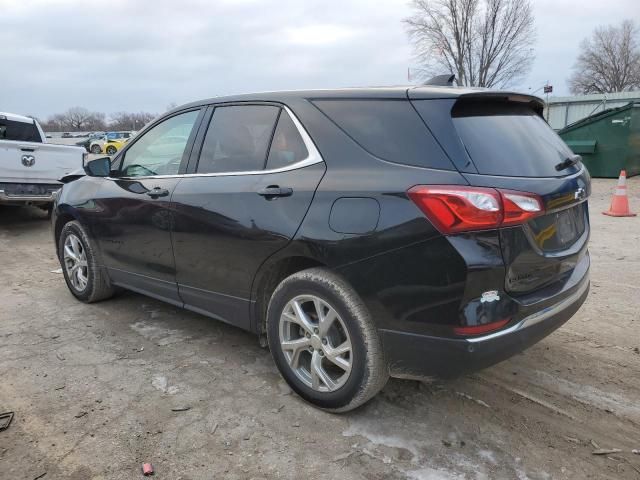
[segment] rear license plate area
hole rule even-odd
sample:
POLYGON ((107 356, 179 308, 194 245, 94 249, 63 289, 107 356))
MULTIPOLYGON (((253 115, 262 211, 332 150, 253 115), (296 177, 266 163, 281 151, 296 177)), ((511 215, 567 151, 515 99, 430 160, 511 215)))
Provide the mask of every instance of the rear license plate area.
POLYGON ((544 252, 558 252, 566 249, 570 247, 582 236, 585 231, 586 219, 585 221, 586 209, 586 204, 582 203, 573 207, 539 217, 529 222, 529 227, 531 231, 533 240, 539 249, 544 252))

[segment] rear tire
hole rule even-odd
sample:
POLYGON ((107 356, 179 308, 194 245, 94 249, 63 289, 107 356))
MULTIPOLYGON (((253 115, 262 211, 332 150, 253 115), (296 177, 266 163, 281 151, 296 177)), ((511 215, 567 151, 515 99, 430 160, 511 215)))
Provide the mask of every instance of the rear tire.
POLYGON ((99 145, 95 144, 90 147, 90 152, 94 154, 100 154, 101 152, 101 148, 99 145))
POLYGON ((96 250, 81 224, 74 220, 64 225, 59 238, 58 247, 58 255, 65 280, 70 291, 78 299, 88 304, 109 298, 115 293, 103 268, 100 267, 96 250))
POLYGON ((296 273, 283 280, 274 291, 267 312, 267 337, 272 356, 282 376, 292 389, 305 400, 325 410, 336 412, 344 412, 352 410, 368 401, 382 389, 388 380, 388 373, 378 332, 365 305, 356 293, 341 277, 323 268, 313 268, 296 273))
POLYGON ((115 148, 116 147, 110 146, 106 148, 106 151, 107 155, 111 156, 116 154, 117 153, 117 149, 115 148))

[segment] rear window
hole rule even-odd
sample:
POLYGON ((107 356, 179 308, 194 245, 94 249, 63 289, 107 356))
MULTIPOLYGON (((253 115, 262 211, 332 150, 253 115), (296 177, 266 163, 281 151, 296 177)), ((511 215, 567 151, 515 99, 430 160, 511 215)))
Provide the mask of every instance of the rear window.
POLYGON ((431 168, 453 170, 453 166, 408 100, 361 100, 349 99, 347 100, 315 100, 313 103, 348 135, 363 148, 376 157, 395 163, 431 168))
POLYGON ((555 166, 572 156, 573 152, 539 115, 534 112, 528 105, 503 102, 464 102, 455 105, 452 111, 453 124, 470 157, 480 174, 526 177, 547 177, 572 174, 578 170, 579 166, 570 167, 559 172, 555 166))
POLYGON ((292 120, 287 112, 283 110, 280 115, 276 129, 273 138, 267 162, 267 168, 270 169, 282 168, 296 163, 304 159, 309 155, 308 151, 300 134, 292 120))
POLYGON ((0 140, 8 140, 30 142, 42 142, 40 134, 36 126, 33 122, 29 123, 9 120, 0 118, 0 140))

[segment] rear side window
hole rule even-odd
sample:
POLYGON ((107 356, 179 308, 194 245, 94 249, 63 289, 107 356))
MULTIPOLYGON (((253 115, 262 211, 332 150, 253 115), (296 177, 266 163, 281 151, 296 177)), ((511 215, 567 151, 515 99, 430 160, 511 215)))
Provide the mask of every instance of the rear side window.
POLYGON ((313 103, 364 149, 378 158, 392 162, 423 167, 453 170, 453 166, 410 103, 403 100, 317 100, 313 103))
POLYGON ((40 134, 34 122, 29 123, 25 122, 14 121, 6 119, 0 119, 0 140, 8 140, 30 142, 36 142, 41 143, 42 141, 40 134))
POLYGON ((452 118, 455 129, 480 174, 527 177, 548 177, 571 174, 580 169, 579 165, 559 171, 554 167, 573 155, 572 151, 541 117, 526 104, 520 104, 504 102, 487 102, 477 101, 459 103, 452 109, 452 118))
POLYGON ((216 107, 205 137, 197 168, 197 173, 217 173, 254 171, 263 170, 267 157, 267 153, 279 112, 279 107, 260 105, 249 105, 245 106, 232 106, 216 107))
POLYGON ((309 156, 308 151, 300 134, 289 114, 284 110, 282 110, 278 122, 273 138, 267 162, 267 168, 270 169, 282 168, 300 161, 309 156))

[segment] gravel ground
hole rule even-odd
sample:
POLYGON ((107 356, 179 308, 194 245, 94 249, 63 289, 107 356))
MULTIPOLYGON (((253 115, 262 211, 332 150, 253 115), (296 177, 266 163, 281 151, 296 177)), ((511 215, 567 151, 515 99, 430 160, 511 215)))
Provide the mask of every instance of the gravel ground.
MULTIPOLYGON (((640 456, 630 452, 640 446, 640 218, 603 217, 616 181, 595 179, 591 206, 592 293, 582 309, 565 326, 526 352, 487 370, 453 381, 430 383, 394 380, 373 401, 352 413, 334 416, 314 409, 297 398, 280 379, 267 351, 260 348, 254 336, 234 328, 135 294, 123 294, 109 301, 87 306, 74 300, 67 290, 54 255, 48 223, 39 209, 0 209, 0 411, 13 410, 17 414, 10 428, 0 433, 0 479, 141 479, 141 462, 152 462, 159 479, 292 479, 296 478, 401 479, 640 479, 640 456), (597 448, 622 450, 610 455, 592 455, 597 448)), ((640 210, 640 177, 629 180, 632 208, 640 210)))

